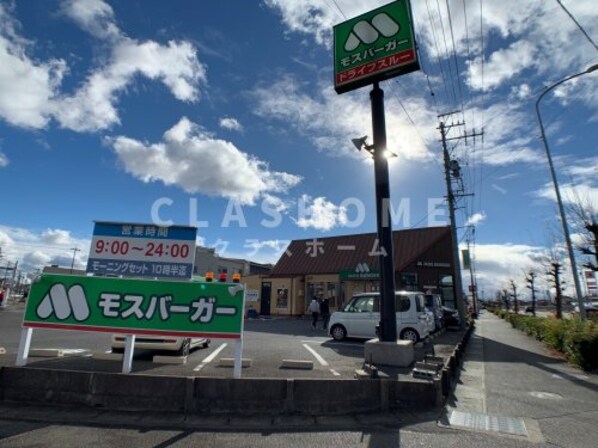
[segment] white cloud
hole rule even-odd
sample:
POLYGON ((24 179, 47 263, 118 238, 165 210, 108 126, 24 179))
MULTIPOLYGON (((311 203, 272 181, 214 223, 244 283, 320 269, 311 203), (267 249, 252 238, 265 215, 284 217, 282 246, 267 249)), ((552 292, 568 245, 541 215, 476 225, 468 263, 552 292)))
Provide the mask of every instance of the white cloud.
POLYGON ((1 151, 0 152, 0 168, 7 166, 9 164, 9 160, 7 156, 1 151))
MULTIPOLYGON (((563 203, 575 205, 580 202, 598 211, 598 185, 594 185, 586 183, 575 184, 567 183, 558 185, 563 203)), ((534 193, 538 197, 552 200, 556 202, 556 195, 553 183, 548 183, 534 193)))
POLYGON ((58 264, 66 267, 70 267, 73 255, 71 248, 75 247, 81 250, 76 253, 74 267, 78 269, 84 269, 86 265, 90 243, 89 239, 74 238, 69 230, 61 229, 47 229, 41 232, 23 228, 0 225, 0 247, 2 248, 3 260, 7 260, 12 264, 18 261, 19 270, 26 272, 32 272, 36 269, 40 269, 49 264, 58 264))
POLYGON ((243 127, 236 118, 224 117, 219 120, 219 125, 223 128, 228 130, 243 131, 243 127))
POLYGON ((20 25, 9 15, 5 6, 0 5, 0 85, 10 85, 11 89, 0 91, 0 116, 15 126, 43 129, 53 117, 61 126, 78 132, 102 130, 119 123, 120 119, 117 107, 120 96, 138 75, 162 82, 170 91, 175 98, 181 101, 194 102, 199 99, 199 87, 206 82, 206 69, 198 60, 195 47, 189 42, 169 41, 166 45, 150 40, 141 42, 123 35, 116 24, 112 8, 102 0, 69 0, 63 4, 63 12, 94 37, 106 40, 109 54, 95 70, 89 74, 85 80, 72 95, 60 92, 60 86, 67 69, 65 61, 60 59, 51 59, 46 62, 35 61, 26 54, 31 45, 16 32, 20 25))
POLYGON ((532 90, 530 85, 526 83, 516 86, 512 87, 511 92, 520 100, 524 100, 528 98, 532 95, 532 90))
POLYGON ((500 193, 504 195, 507 194, 508 191, 504 188, 503 188, 496 184, 491 184, 491 188, 500 193))
MULTIPOLYGON (((484 290, 484 297, 493 299, 496 291, 504 289, 510 289, 510 279, 514 280, 519 286, 520 294, 525 295, 523 287, 525 273, 532 269, 542 274, 545 270, 545 261, 548 255, 548 251, 545 247, 516 244, 476 244, 474 253, 479 295, 484 290)), ((548 288, 543 275, 539 275, 537 287, 542 293, 548 288)), ((468 274, 464 273, 464 280, 469 278, 468 274)), ((467 280, 463 284, 468 285, 467 280)))
MULTIPOLYGON (((575 24, 555 2, 522 2, 518 0, 504 0, 500 2, 484 2, 483 9, 478 1, 467 1, 462 5, 450 4, 452 26, 451 39, 454 35, 456 53, 464 58, 470 54, 478 61, 470 67, 468 80, 477 89, 482 89, 481 56, 485 61, 483 90, 498 86, 524 70, 531 69, 534 74, 553 75, 556 69, 563 72, 592 60, 595 49, 583 36, 575 24), (492 45, 492 53, 487 57, 490 41, 492 45), (484 55, 480 43, 485 42, 484 55)), ((332 26, 389 2, 383 0, 367 0, 337 1, 342 13, 328 0, 266 0, 265 4, 278 12, 288 32, 312 35, 317 43, 330 47, 332 26)), ((440 31, 443 27, 448 34, 449 20, 445 3, 430 7, 426 1, 411 2, 413 13, 416 37, 420 46, 431 59, 447 60, 453 58, 451 41, 445 46, 440 31)), ((567 7, 591 36, 598 35, 598 15, 593 0, 578 0, 568 3, 567 7)))
POLYGON ((481 58, 477 58, 468 67, 468 75, 467 82, 474 90, 491 90, 500 85, 505 81, 517 76, 521 71, 530 66, 534 59, 536 49, 531 43, 522 40, 514 43, 507 48, 495 51, 485 63, 484 70, 484 77, 481 76, 482 64, 481 58))
MULTIPOLYGON (((261 117, 273 120, 280 120, 310 141, 319 150, 333 156, 346 156, 362 158, 361 154, 357 153, 350 139, 371 131, 371 110, 367 95, 346 94, 338 96, 326 81, 319 84, 315 93, 307 93, 307 86, 292 76, 283 76, 280 80, 271 85, 256 87, 251 94, 256 102, 255 113, 261 117)), ((399 103, 395 101, 386 101, 387 148, 402 157, 413 160, 425 160, 431 158, 431 153, 427 146, 436 143, 438 135, 434 128, 426 125, 436 119, 434 112, 422 97, 418 95, 403 97, 403 102, 408 102, 410 115, 414 122, 422 125, 416 128, 409 123, 399 103)))
POLYGON ((188 192, 219 196, 238 200, 243 204, 253 204, 257 198, 266 193, 286 192, 301 181, 301 177, 284 172, 271 171, 266 163, 241 151, 230 142, 215 138, 200 127, 183 116, 178 123, 164 133, 164 140, 160 143, 150 144, 122 136, 107 140, 116 152, 126 171, 144 182, 161 181, 166 185, 176 185, 188 192))
POLYGON ((26 54, 31 44, 18 34, 19 24, 10 16, 9 5, 0 3, 0 86, 6 87, 0 90, 0 117, 12 125, 29 128, 42 128, 47 124, 50 117, 50 102, 57 94, 57 90, 66 71, 66 62, 61 59, 51 59, 45 62, 40 62, 31 58, 26 54))
POLYGON ((66 245, 70 244, 72 240, 70 235, 70 231, 59 229, 48 229, 42 233, 41 238, 42 241, 47 243, 56 244, 66 245))
POLYGON ((101 0, 66 0, 63 4, 63 12, 72 19, 81 27, 97 38, 116 38, 121 35, 120 31, 114 22, 114 13, 111 6, 101 0))
POLYGON ((139 42, 124 35, 115 24, 112 8, 101 0, 71 0, 64 4, 65 12, 81 27, 96 37, 110 39, 111 53, 107 63, 91 73, 81 87, 71 96, 64 96, 55 104, 54 114, 61 126, 77 131, 97 131, 120 123, 117 107, 119 96, 134 79, 136 75, 142 75, 152 80, 158 80, 167 86, 177 100, 193 102, 199 99, 199 85, 206 82, 205 67, 198 61, 195 47, 189 42, 170 41, 165 45, 152 41, 139 42))
POLYGON ((466 221, 465 226, 476 226, 486 220, 487 216, 485 212, 481 211, 483 212, 479 212, 475 213, 469 217, 466 221))
POLYGON ((324 197, 319 197, 313 198, 305 194, 299 199, 298 208, 298 219, 292 218, 299 227, 304 229, 311 228, 318 230, 326 231, 342 226, 347 223, 347 209, 342 206, 338 206, 328 200, 324 197))

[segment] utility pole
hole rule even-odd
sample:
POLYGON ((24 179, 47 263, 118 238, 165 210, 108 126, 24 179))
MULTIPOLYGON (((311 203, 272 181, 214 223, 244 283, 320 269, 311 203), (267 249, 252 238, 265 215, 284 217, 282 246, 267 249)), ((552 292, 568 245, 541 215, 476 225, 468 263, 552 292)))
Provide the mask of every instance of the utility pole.
POLYGON ((532 298, 532 315, 536 317, 536 297, 535 292, 536 294, 535 285, 534 286, 536 275, 534 271, 530 271, 527 275, 526 278, 527 284, 528 282, 527 288, 531 290, 532 298))
POLYGON ((514 310, 517 315, 519 311, 519 307, 517 293, 517 288, 513 280, 511 278, 510 282, 512 290, 512 296, 514 300, 514 310))
POLYGON ((74 265, 76 254, 80 249, 76 247, 72 248, 69 250, 73 251, 72 264, 71 262, 70 274, 74 273, 73 272, 74 265))
MULTIPOLYGON (((456 200, 457 195, 453 193, 452 179, 461 180, 460 175, 460 169, 457 161, 451 159, 447 145, 448 141, 466 139, 469 137, 475 138, 483 133, 474 133, 468 136, 466 131, 464 135, 450 138, 447 135, 453 127, 464 126, 462 122, 457 123, 445 124, 444 118, 457 112, 451 112, 451 113, 439 115, 440 123, 439 128, 441 135, 441 140, 443 151, 445 174, 445 178, 447 190, 447 198, 449 209, 451 232, 451 236, 453 248, 453 283, 454 295, 461 323, 462 330, 464 327, 466 318, 465 305, 463 297, 463 292, 460 261, 458 244, 457 229, 455 216, 456 200)), ((462 194, 457 197, 470 196, 472 194, 462 194)))
MULTIPOLYGON (((473 266, 471 253, 470 248, 470 239, 468 236, 467 241, 467 252, 469 259, 469 265, 470 281, 472 297, 473 307, 473 313, 476 318, 478 314, 478 307, 477 298, 478 300, 477 291, 477 287, 473 270, 473 266)), ((472 226, 472 233, 475 233, 475 227, 472 226)))

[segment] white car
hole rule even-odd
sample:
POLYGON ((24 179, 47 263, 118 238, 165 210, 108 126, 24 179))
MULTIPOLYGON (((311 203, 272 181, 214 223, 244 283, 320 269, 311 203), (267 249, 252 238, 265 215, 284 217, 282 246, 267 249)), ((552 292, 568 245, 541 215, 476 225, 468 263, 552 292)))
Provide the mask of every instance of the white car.
MULTIPOLYGON (((355 294, 342 311, 334 312, 329 321, 330 335, 336 340, 342 340, 347 337, 372 339, 376 337, 376 328, 380 320, 380 294, 376 292, 355 294)), ((427 338, 434 327, 433 316, 426 311, 423 293, 407 291, 397 291, 395 297, 397 334, 400 339, 412 340, 414 342, 427 338)))
MULTIPOLYGON (((163 351, 173 351, 180 356, 187 356, 192 349, 200 346, 205 348, 209 347, 210 339, 202 338, 186 338, 163 336, 156 336, 138 335, 135 339, 134 349, 143 349, 163 351)), ((123 353, 125 346, 125 334, 113 334, 111 343, 112 353, 123 353)))

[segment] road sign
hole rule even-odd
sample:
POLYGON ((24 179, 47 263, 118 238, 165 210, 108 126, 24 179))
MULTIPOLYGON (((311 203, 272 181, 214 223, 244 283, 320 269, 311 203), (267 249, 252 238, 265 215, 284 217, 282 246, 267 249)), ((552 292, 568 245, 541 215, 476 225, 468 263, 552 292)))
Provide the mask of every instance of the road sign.
POLYGON ((179 226, 161 227, 149 224, 118 223, 106 222, 95 222, 93 237, 86 272, 98 275, 107 275, 129 277, 141 277, 183 279, 190 279, 193 273, 197 228, 185 226, 179 226))
POLYGON ((239 338, 241 334, 244 308, 243 286, 237 283, 204 283, 185 281, 164 281, 85 276, 43 274, 39 279, 33 282, 28 299, 23 325, 24 327, 124 333, 181 337, 239 338))
POLYGON ((409 0, 398 0, 335 26, 334 31, 334 60, 335 90, 339 94, 365 86, 374 82, 405 74, 419 69, 410 10, 409 0))

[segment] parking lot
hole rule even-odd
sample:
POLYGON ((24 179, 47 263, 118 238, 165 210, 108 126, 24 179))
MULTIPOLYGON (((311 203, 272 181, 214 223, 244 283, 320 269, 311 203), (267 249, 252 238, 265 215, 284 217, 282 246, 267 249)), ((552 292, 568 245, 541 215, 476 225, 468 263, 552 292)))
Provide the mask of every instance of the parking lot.
MULTIPOLYGON (((354 378, 355 371, 363 366, 364 340, 334 341, 320 325, 316 330, 312 330, 310 319, 263 318, 245 320, 243 359, 249 360, 250 364, 242 369, 242 376, 248 378, 316 378, 347 379, 354 378), (309 361, 314 365, 312 369, 283 368, 283 360, 309 361)), ((97 356, 110 351, 110 334, 36 329, 33 333, 31 349, 56 349, 61 351, 62 357, 46 357, 30 356, 28 366, 35 367, 106 372, 121 372, 122 361, 98 359, 97 356)), ((184 364, 180 364, 181 359, 170 353, 158 353, 146 350, 135 350, 132 374, 226 377, 233 377, 233 367, 222 367, 222 360, 234 358, 235 339, 213 339, 208 347, 193 350, 184 364), (174 364, 161 364, 152 361, 155 354, 167 356, 174 364)), ((0 365, 14 365, 17 351, 24 305, 14 304, 0 311, 0 326, 1 330, 0 347, 4 347, 6 355, 0 355, 0 365)), ((426 352, 442 356, 448 356, 462 335, 458 331, 449 331, 437 336, 430 344, 416 344, 416 358, 422 358, 426 352)), ((409 374, 410 369, 395 369, 388 374, 409 374)))

